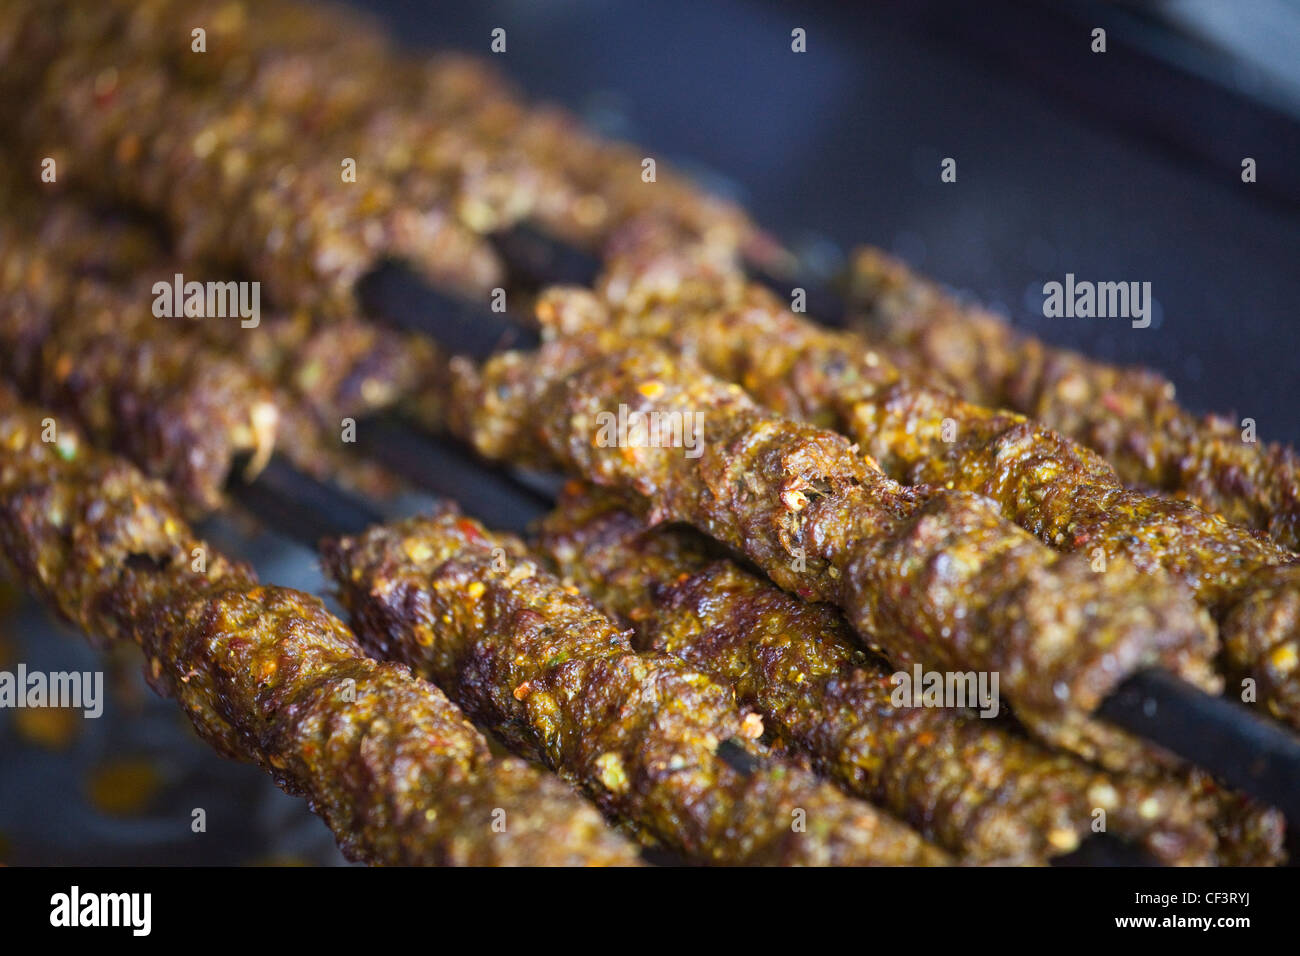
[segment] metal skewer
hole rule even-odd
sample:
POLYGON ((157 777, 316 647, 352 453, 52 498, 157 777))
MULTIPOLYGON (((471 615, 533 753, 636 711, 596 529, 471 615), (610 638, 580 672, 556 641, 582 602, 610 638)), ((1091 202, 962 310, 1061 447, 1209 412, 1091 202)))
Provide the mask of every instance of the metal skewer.
MULTIPOLYGON (((528 291, 535 291, 547 285, 580 285, 590 287, 597 281, 601 267, 599 258, 525 223, 487 236, 505 265, 513 283, 528 291)), ((803 291, 806 313, 824 325, 843 326, 848 307, 841 296, 829 287, 810 276, 792 272, 778 272, 765 265, 746 261, 745 266, 751 279, 765 286, 785 300, 790 300, 797 288, 803 291)))
MULTIPOLYGON (((362 279, 357 292, 378 316, 397 323, 400 316, 435 310, 446 313, 448 323, 455 322, 460 330, 456 342, 464 342, 464 351, 469 355, 486 342, 486 346, 527 348, 525 333, 520 327, 501 326, 502 331, 483 330, 475 318, 483 309, 464 299, 441 292, 399 261, 387 261, 362 279), (515 338, 499 342, 491 338, 507 330, 515 338)), ((506 267, 513 288, 530 295, 548 285, 595 285, 602 265, 598 258, 525 224, 487 236, 506 267)), ((848 310, 844 301, 834 290, 807 277, 776 273, 762 266, 750 265, 750 278, 789 301, 797 288, 804 291, 806 315, 825 325, 842 327, 848 310)))

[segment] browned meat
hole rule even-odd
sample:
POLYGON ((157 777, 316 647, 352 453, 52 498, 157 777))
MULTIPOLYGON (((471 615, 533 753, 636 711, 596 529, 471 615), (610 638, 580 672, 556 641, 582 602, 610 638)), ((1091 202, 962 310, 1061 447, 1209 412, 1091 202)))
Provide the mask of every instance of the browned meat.
POLYGON ((739 387, 717 380, 689 358, 673 355, 649 341, 606 351, 599 335, 556 340, 535 353, 504 353, 480 368, 454 361, 457 393, 452 426, 489 458, 553 462, 588 481, 638 494, 650 503, 654 520, 682 520, 745 554, 782 587, 805 598, 839 604, 860 637, 901 668, 998 673, 1002 693, 1024 723, 1046 739, 1117 767, 1151 757, 1140 744, 1088 715, 1125 676, 1146 667, 1164 667, 1210 689, 1220 686, 1207 663, 1215 650, 1212 625, 1182 589, 1115 560, 1098 574, 1083 555, 1058 555, 1001 517, 993 503, 975 494, 899 486, 875 469, 841 436, 774 416, 755 404, 739 387))
POLYGON ((480 726, 490 726, 518 752, 537 757, 586 790, 602 807, 692 860, 723 864, 920 865, 948 863, 947 855, 906 826, 865 803, 850 798, 797 765, 769 755, 753 741, 762 733, 762 720, 737 708, 728 687, 668 654, 635 652, 624 633, 573 588, 567 588, 528 555, 517 538, 493 533, 449 508, 324 545, 324 561, 363 641, 375 654, 403 661, 440 685, 480 726))
POLYGON ((200 734, 222 753, 260 764, 286 791, 306 797, 353 859, 386 864, 625 864, 637 862, 633 846, 606 828, 599 814, 559 781, 514 758, 495 758, 483 737, 437 689, 410 675, 406 668, 366 659, 352 634, 314 598, 296 591, 260 585, 246 566, 229 561, 193 535, 164 489, 121 460, 92 450, 67 424, 55 420, 55 440, 47 443, 46 413, 21 406, 6 388, 0 391, 0 544, 11 570, 31 591, 86 632, 113 641, 134 641, 144 650, 151 685, 178 700, 200 734))
POLYGON ((945 390, 927 386, 896 362, 897 354, 870 345, 859 335, 828 330, 790 311, 766 289, 746 283, 732 254, 687 242, 651 221, 624 229, 613 246, 598 297, 576 289, 553 289, 542 298, 537 314, 548 328, 567 334, 598 330, 607 338, 654 337, 702 362, 714 375, 741 384, 762 403, 780 412, 845 432, 892 477, 905 483, 976 492, 995 499, 1004 515, 1059 551, 1083 551, 1100 567, 1117 555, 1147 571, 1177 576, 1225 627, 1226 669, 1230 677, 1255 681, 1258 701, 1274 714, 1300 726, 1300 632, 1262 625, 1263 620, 1282 621, 1284 603, 1300 600, 1281 583, 1300 578, 1270 575, 1271 567, 1296 561, 1296 556, 1260 533, 1233 524, 1190 503, 1126 489, 1109 464, 1091 450, 1018 414, 973 405, 945 390), (1249 618, 1232 612, 1248 599, 1255 610, 1249 618))
POLYGON ((1107 774, 1072 756, 1052 751, 1024 737, 1002 719, 975 716, 980 704, 973 694, 965 707, 913 707, 887 663, 859 648, 842 616, 829 606, 805 603, 714 553, 705 538, 680 526, 651 528, 630 502, 574 483, 542 525, 538 547, 563 574, 620 621, 631 624, 642 647, 668 652, 730 683, 742 704, 760 712, 770 736, 812 756, 819 769, 853 792, 879 803, 951 850, 976 859, 1045 858, 1073 851, 1105 813, 1106 831, 1141 841, 1156 858, 1172 864, 1204 863, 1227 854, 1259 864, 1280 859, 1280 814, 1255 808, 1249 812, 1272 822, 1269 839, 1235 840, 1216 851, 1209 816, 1219 808, 1173 775, 1107 774))
POLYGON ((1096 450, 1115 467, 1123 481, 1131 485, 1176 492, 1237 524, 1264 530, 1290 550, 1300 549, 1300 461, 1293 450, 1280 445, 1245 442, 1238 423, 1221 416, 1196 417, 1176 403, 1173 385, 1151 370, 1117 367, 1044 342, 1016 331, 1004 320, 984 310, 962 304, 881 251, 868 248, 858 252, 852 270, 853 296, 863 327, 873 335, 916 352, 968 400, 1014 409, 1096 450))

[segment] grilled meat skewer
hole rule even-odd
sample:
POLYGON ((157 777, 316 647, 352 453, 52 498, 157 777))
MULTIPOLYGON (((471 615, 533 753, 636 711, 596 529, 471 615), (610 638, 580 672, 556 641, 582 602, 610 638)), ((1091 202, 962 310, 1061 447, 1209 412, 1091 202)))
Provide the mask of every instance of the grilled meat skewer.
POLYGON ((343 478, 371 492, 388 490, 392 482, 342 453, 337 435, 343 422, 386 408, 398 397, 418 394, 429 371, 440 367, 429 341, 348 317, 318 328, 292 315, 268 315, 256 329, 242 329, 236 320, 153 317, 152 280, 175 273, 175 265, 147 244, 128 241, 121 248, 130 251, 129 270, 108 251, 83 251, 66 237, 138 240, 136 230, 105 231, 82 206, 56 201, 47 224, 36 230, 16 228, 11 220, 0 221, 0 290, 7 307, 0 325, 0 368, 42 402, 72 415, 99 440, 133 456, 148 473, 169 482, 190 514, 201 514, 224 503, 224 487, 235 459, 250 452, 253 474, 276 448, 309 474, 343 478), (105 281, 124 270, 133 273, 129 281, 105 281))
MULTIPOLYGON (((221 480, 222 473, 225 471, 218 471, 216 476, 214 476, 214 480, 219 481, 221 480)), ((1241 779, 1238 781, 1244 785, 1242 786, 1253 786, 1247 782, 1247 780, 1241 779)), ((205 430, 202 428, 196 428, 195 431, 200 433, 205 430)), ((292 429, 292 433, 299 434, 299 429, 292 429)), ((65 359, 70 357, 65 354, 60 357, 65 359)), ((1231 779, 1238 779, 1234 775, 1230 774, 1231 779)), ((253 338, 250 336, 242 336, 242 338, 253 338)), ((213 430, 219 432, 220 432, 220 427, 213 430)), ((125 327, 126 323, 122 323, 121 326, 125 327)), ((129 390, 127 390, 127 394, 130 394, 129 390)), ((346 365, 346 361, 342 364, 346 365)), ((305 429, 305 431, 309 431, 309 429, 305 429)), ((1149 732, 1148 730, 1144 732, 1149 732)), ((112 343, 109 344, 112 345, 112 343)), ((91 413, 94 414, 94 412, 91 413)), ((208 426, 211 427, 211 425, 208 426)))
MULTIPOLYGON (((1117 780, 1137 810, 1119 813, 1119 829, 1171 831, 1157 842, 1162 859, 1186 863, 1209 859, 1201 851, 1214 836, 1206 829, 1207 815, 1213 811, 1215 832, 1220 836, 1214 859, 1234 865, 1260 865, 1280 859, 1282 820, 1277 811, 1265 811, 1237 795, 1217 789, 1208 777, 1196 772, 1175 791, 1164 781, 1117 780), (1150 820, 1161 806, 1162 824, 1150 820), (1166 799, 1147 799, 1155 789, 1166 799)), ((992 733, 991 746, 982 747, 984 758, 974 763, 983 769, 972 779, 958 766, 925 782, 912 775, 910 790, 923 802, 927 836, 952 823, 949 799, 940 792, 951 788, 952 773, 970 781, 970 788, 954 805, 962 814, 971 805, 983 807, 978 832, 991 841, 984 846, 954 846, 956 852, 970 850, 975 860, 1034 860, 1030 842, 1017 839, 1020 826, 998 828, 993 804, 979 798, 979 790, 993 787, 993 803, 1012 802, 1022 814, 1036 783, 1045 789, 1044 799, 1062 796, 1062 790, 1044 783, 1054 767, 1072 762, 1057 755, 1046 757, 1032 745, 1012 735, 992 733), (1005 750, 1008 739, 1012 755, 1022 757, 1009 771, 1017 786, 999 785, 988 761, 1005 750), (1006 829, 1000 844, 991 829, 1006 829)), ((376 442, 403 447, 402 457, 419 462, 424 484, 436 495, 474 501, 476 509, 520 531, 545 512, 547 504, 521 484, 494 476, 456 447, 445 443, 422 443, 400 429, 387 426, 378 429, 376 442)), ((275 485, 257 497, 255 512, 276 529, 282 528, 311 547, 340 523, 360 530, 376 522, 375 517, 335 518, 368 510, 347 496, 273 464, 238 496, 246 504, 268 479, 275 485)), ((1095 864, 1133 862, 1131 849, 1103 838, 1093 838, 1077 853, 1060 858, 1063 863, 1086 858, 1095 864)), ((615 572, 629 598, 634 602, 654 580, 625 565, 615 572)), ((1100 784, 1102 799, 1118 798, 1103 775, 1094 770, 1081 776, 1100 784)), ((767 584, 759 590, 797 607, 804 605, 767 584)), ((575 518, 571 508, 553 517, 562 524, 575 518)), ((673 551, 674 555, 693 553, 690 544, 673 551)), ((597 559, 598 567, 607 567, 606 553, 597 559)), ((627 532, 627 521, 620 522, 614 517, 620 531, 627 532)), ((928 744, 923 733, 918 742, 928 749, 928 744)), ((727 760, 743 756, 733 750, 727 760)), ((663 536, 691 540, 682 534, 663 536)), ((1081 811, 1078 818, 1096 819, 1081 811)))
POLYGON ((918 384, 887 350, 874 349, 855 334, 826 330, 793 313, 766 290, 748 283, 728 256, 685 244, 647 223, 626 231, 609 259, 607 276, 597 285, 598 298, 584 291, 557 289, 544 294, 537 312, 543 323, 563 333, 602 331, 607 337, 658 338, 698 360, 714 374, 739 384, 773 410, 845 432, 892 477, 905 483, 975 492, 994 498, 1005 516, 1060 551, 1083 551, 1101 565, 1118 555, 1145 570, 1174 574, 1223 625, 1228 675, 1255 681, 1258 699, 1272 714, 1300 727, 1300 630, 1284 628, 1300 598, 1298 573, 1270 570, 1300 560, 1275 542, 1183 501, 1127 490, 1109 465, 1094 452, 1017 414, 972 405, 941 389, 918 384))
MULTIPOLYGON (((205 418, 201 415, 193 419, 196 423, 195 431, 204 432, 210 431, 220 432, 225 425, 220 424, 221 418, 214 418, 209 415, 205 418)), ((110 388, 99 388, 90 393, 102 399, 110 399, 113 394, 122 392, 126 387, 122 381, 118 380, 110 388)), ((60 358, 77 362, 77 357, 75 353, 60 352, 60 358)), ((112 325, 120 329, 124 329, 130 322, 123 322, 113 319, 112 325)), ((218 469, 215 479, 219 480, 225 469, 218 469)), ((160 376, 157 381, 162 384, 168 380, 166 376, 160 376)), ((98 420, 99 416, 92 411, 90 416, 92 420, 98 420)), ((174 439, 182 434, 168 431, 174 439)))
POLYGON ((162 0, 141 4, 112 0, 89 10, 75 3, 59 8, 11 0, 8 11, 15 45, 29 52, 7 85, 13 101, 38 104, 16 122, 29 146, 61 160, 71 182, 98 194, 110 193, 166 217, 185 256, 239 264, 264 280, 281 305, 350 312, 356 282, 387 256, 404 260, 423 273, 476 296, 502 284, 501 263, 481 233, 506 228, 528 217, 571 239, 595 245, 618 223, 647 209, 672 218, 687 233, 760 251, 771 246, 740 211, 663 170, 647 185, 637 151, 590 136, 562 110, 526 108, 490 70, 462 56, 437 57, 425 66, 411 63, 354 18, 295 3, 184 3, 162 0), (215 63, 189 52, 190 29, 200 20, 209 24, 215 63), (326 25, 351 38, 344 46, 322 43, 326 25), (344 157, 356 160, 356 182, 344 181, 339 168, 344 157), (238 218, 218 214, 233 206, 244 210, 238 218))
POLYGON ((480 726, 491 726, 515 750, 536 757, 582 787, 602 806, 693 861, 732 864, 934 865, 949 862, 949 856, 905 826, 867 804, 848 797, 795 764, 768 755, 754 741, 762 732, 762 720, 737 708, 727 687, 670 655, 635 652, 626 633, 528 555, 519 539, 491 532, 448 507, 436 514, 410 519, 322 545, 323 561, 366 647, 383 658, 404 661, 446 690, 480 726))
MULTIPOLYGON (((203 381, 184 374, 178 377, 162 374, 164 367, 152 361, 146 366, 154 371, 142 381, 134 382, 121 378, 99 381, 93 389, 83 390, 82 394, 96 398, 99 404, 81 403, 77 408, 92 421, 99 421, 106 414, 95 409, 109 411, 134 395, 147 394, 139 391, 142 385, 161 388, 202 387, 203 381)), ((170 438, 178 450, 187 447, 186 435, 198 433, 215 437, 231 429, 230 419, 220 412, 221 404, 197 403, 192 406, 192 413, 185 420, 192 425, 182 432, 171 428, 159 434, 162 444, 155 442, 150 445, 157 454, 165 456, 167 450, 166 439, 170 438)), ((62 348, 52 351, 47 347, 39 350, 42 354, 56 354, 59 360, 83 368, 83 358, 78 352, 66 350, 77 341, 88 341, 83 333, 76 338, 65 335, 62 348)), ((132 342, 132 337, 126 333, 130 320, 117 318, 116 313, 108 312, 109 325, 118 330, 119 343, 132 342)), ((209 474, 213 482, 220 482, 230 468, 213 460, 209 474)), ((120 429, 108 428, 102 432, 107 441, 122 441, 125 436, 129 447, 131 438, 120 429)), ((221 354, 209 346, 199 346, 194 354, 198 358, 207 357, 209 361, 216 362, 221 354)), ((132 348, 149 348, 148 333, 157 336, 157 330, 146 325, 139 330, 144 333, 132 348)), ((115 344, 105 343, 98 348, 100 356, 111 355, 115 344)), ((108 292, 101 290, 102 301, 108 301, 108 292)), ((84 281, 77 286, 84 289, 92 284, 84 281)), ((253 488, 269 477, 261 475, 253 488)), ((183 398, 188 393, 182 389, 176 393, 183 398)), ((168 342, 183 341, 172 336, 168 342)), ((94 367, 102 371, 104 366, 100 363, 94 367)), ((122 306, 130 313, 129 303, 122 306)), ((79 314, 84 321, 85 312, 79 314)))
POLYGON ((1116 561, 1101 575, 1077 556, 1058 556, 1001 517, 988 499, 963 493, 902 487, 872 468, 842 436, 776 417, 690 360, 646 342, 609 352, 598 336, 576 336, 549 343, 536 353, 504 352, 480 368, 456 359, 452 428, 490 459, 557 464, 577 477, 638 494, 652 505, 654 519, 687 522, 749 557, 780 586, 809 600, 828 601, 842 606, 858 634, 900 667, 1000 673, 1002 691, 1024 723, 1045 739, 1116 767, 1153 756, 1145 748, 1088 716, 1126 676, 1148 667, 1163 667, 1209 689, 1219 686, 1207 663, 1215 648, 1210 623, 1181 590, 1116 561), (650 422, 677 428, 678 442, 621 436, 615 422, 634 418, 645 433, 650 422))
MULTIPOLYGON (((905 827, 844 796, 802 770, 775 765, 753 782, 727 769, 709 771, 722 779, 718 799, 734 801, 736 815, 719 820, 696 820, 680 834, 671 828, 675 813, 690 814, 672 802, 674 784, 665 784, 658 796, 670 800, 653 827, 682 851, 701 859, 741 862, 944 862, 947 856, 905 827), (817 829, 805 838, 787 814, 760 819, 763 800, 769 795, 786 800, 793 810, 814 815, 817 829), (848 835, 827 836, 824 827, 853 831, 848 835)), ((106 441, 132 445, 131 436, 115 426, 113 410, 124 402, 136 402, 150 393, 144 389, 175 389, 180 396, 204 383, 183 372, 172 376, 170 366, 155 361, 143 364, 154 374, 137 377, 103 374, 108 366, 97 362, 85 377, 83 393, 95 401, 69 402, 88 421, 99 424, 98 434, 106 441)), ((84 313, 61 328, 56 321, 54 332, 44 343, 30 339, 36 353, 76 367, 95 355, 113 356, 118 346, 89 335, 84 313), (97 352, 86 353, 89 343, 97 352)), ((727 693, 717 686, 699 686, 698 675, 682 674, 674 661, 669 666, 650 666, 649 675, 677 687, 694 687, 701 717, 710 729, 754 727, 726 708, 727 693)), ((159 431, 154 451, 164 455, 183 451, 189 431, 227 435, 237 430, 221 405, 181 402, 179 407, 191 413, 184 421, 194 423, 194 429, 159 431)), ((119 311, 107 310, 108 324, 117 329, 121 345, 155 357, 164 347, 148 318, 132 332, 129 321, 118 324, 119 311)), ((231 361, 201 337, 180 335, 164 341, 185 344, 187 359, 206 362, 231 361)), ((700 742, 688 736, 679 741, 666 721, 654 737, 661 748, 678 748, 707 764, 723 758, 696 753, 700 742)), ((229 464, 210 460, 204 474, 217 482, 229 471, 229 464)), ((144 312, 120 301, 115 303, 125 316, 144 312)), ((636 808, 638 820, 656 808, 636 808)), ((246 448, 237 447, 226 458, 231 460, 246 448)), ((591 692, 596 695, 609 687, 596 684, 591 692)), ((135 444, 134 453, 144 455, 145 447, 135 444)), ((94 283, 82 282, 78 289, 95 288, 94 283)), ((111 290, 99 289, 100 294, 111 300, 111 290)))
MULTIPOLYGON (((1041 859, 1072 852, 1091 831, 1098 809, 1105 811, 1111 832, 1141 840, 1152 855, 1166 863, 1202 863, 1214 857, 1206 809, 1170 778, 1106 774, 1073 757, 1052 752, 1008 729, 1006 723, 973 715, 979 703, 971 698, 965 710, 900 706, 889 666, 858 648, 842 618, 829 606, 806 604, 711 552, 704 539, 682 528, 653 528, 615 496, 579 486, 568 489, 556 510, 542 523, 537 548, 600 606, 635 629, 640 646, 670 653, 731 683, 741 703, 759 710, 772 734, 814 757, 818 767, 852 791, 883 805, 933 839, 971 858, 1005 857, 1017 852, 1041 859)), ((1276 811, 1256 812, 1258 842, 1239 850, 1257 863, 1278 858, 1282 822, 1276 811)))
POLYGON ((966 400, 1016 410, 1095 450, 1114 466, 1122 480, 1129 485, 1175 492, 1234 523, 1263 530, 1289 550, 1300 550, 1300 461, 1293 450, 1280 445, 1244 442, 1240 424, 1218 415, 1198 417, 1177 404, 1172 383, 1148 369, 1117 367, 1041 341, 1021 332, 990 312, 964 305, 880 250, 863 249, 855 256, 851 273, 852 299, 862 327, 872 336, 919 353, 920 359, 946 377, 966 400))
MULTIPOLYGON (((435 90, 443 91, 441 95, 446 96, 448 103, 463 103, 464 99, 464 87, 453 81, 450 82, 444 81, 442 82, 430 82, 430 86, 435 90), (454 95, 446 94, 446 88, 456 91, 454 95)), ((464 268, 464 263, 455 263, 455 261, 443 261, 442 266, 442 272, 443 276, 448 276, 448 274, 458 274, 459 277, 465 274, 474 273, 474 269, 468 268, 464 268), (461 268, 454 268, 459 264, 461 268)), ((208 195, 208 190, 199 189, 197 190, 190 190, 191 195, 208 195)), ((351 277, 354 278, 364 270, 358 267, 349 272, 351 277)), ((126 111, 130 114, 149 114, 149 111, 126 111)), ((367 268, 373 264, 374 257, 372 254, 367 261, 367 268)), ((234 246, 242 247, 245 243, 230 243, 234 246)), ((189 243, 193 246, 204 246, 204 243, 189 243)), ((138 145, 137 143, 127 152, 133 152, 138 145)), ((361 57, 360 62, 369 62, 365 57, 361 57)), ((456 76, 455 70, 451 70, 451 78, 456 76)), ((364 234, 368 230, 357 230, 358 233, 364 234)), ((377 231, 373 229, 369 229, 370 234, 377 231)), ((459 243, 452 243, 456 247, 460 247, 459 243)), ((244 36, 240 35, 243 40, 247 40, 244 36)), ((148 86, 147 83, 142 83, 142 86, 148 86)), ((92 72, 84 74, 92 76, 92 72)), ((97 78, 101 74, 94 74, 97 78)), ((134 143, 135 139, 130 141, 134 143)), ((649 192, 653 193, 654 189, 649 192)), ((247 166, 247 163, 242 164, 247 166)), ((338 256, 333 257, 338 259, 338 256)))
POLYGON ((49 415, 19 404, 8 388, 0 389, 0 544, 15 577, 88 635, 139 644, 146 656, 148 681, 162 694, 176 698, 201 736, 224 755, 257 763, 288 792, 304 796, 325 820, 350 858, 378 864, 628 864, 637 862, 634 847, 606 828, 598 813, 559 781, 517 759, 494 757, 482 736, 437 689, 411 676, 405 668, 365 658, 353 635, 314 598, 292 590, 260 585, 249 568, 215 552, 191 533, 163 487, 116 458, 90 449, 68 425, 55 421, 57 441, 45 442, 49 415))

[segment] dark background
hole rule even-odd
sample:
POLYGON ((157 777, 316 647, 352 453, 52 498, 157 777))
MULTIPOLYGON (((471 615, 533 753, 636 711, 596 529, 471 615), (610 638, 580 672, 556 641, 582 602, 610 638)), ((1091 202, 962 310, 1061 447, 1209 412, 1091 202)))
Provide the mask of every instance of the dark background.
MULTIPOLYGON (((1152 365, 1174 379, 1185 402, 1198 410, 1234 411, 1257 419, 1260 437, 1300 443, 1293 303, 1300 292, 1295 246, 1300 229, 1300 151, 1294 92, 1265 70, 1164 25, 1169 4, 903 2, 781 4, 764 0, 493 0, 460 3, 381 0, 366 4, 414 49, 454 48, 488 55, 491 29, 505 27, 509 51, 493 60, 527 91, 572 107, 605 132, 643 144, 647 153, 685 167, 747 204, 756 218, 828 270, 859 241, 885 246, 931 275, 1007 313, 1034 333, 1109 358, 1152 365), (1151 281, 1159 308, 1150 329, 1133 330, 1125 319, 1043 319, 1041 287, 1070 271, 1081 279, 1151 281), (1248 186, 1239 179, 1242 156, 1257 158, 1260 182, 1248 186), (946 155, 958 159, 958 182, 941 184, 938 163, 946 155), (1090 29, 1107 27, 1110 52, 1089 53, 1090 29), (790 30, 806 29, 808 53, 791 53, 790 30)), ((222 760, 194 738, 177 709, 128 680, 99 721, 85 721, 65 750, 38 746, 16 729, 13 712, 0 712, 0 861, 15 863, 227 863, 340 860, 323 825, 258 771, 222 760), (122 758, 147 760, 157 771, 153 794, 138 811, 113 815, 90 799, 88 778, 122 758), (190 833, 190 811, 208 809, 208 834, 190 833)), ((2 619, 0 668, 22 661, 44 670, 102 667, 103 658, 32 606, 2 619)), ((319 591, 322 584, 308 553, 227 525, 205 531, 256 562, 265 579, 319 591)), ((1222 6, 1263 14, 1274 0, 1223 0, 1222 6)), ((1264 30, 1260 48, 1286 44, 1281 28, 1264 30)), ((133 675, 138 662, 129 655, 118 670, 133 675)))

